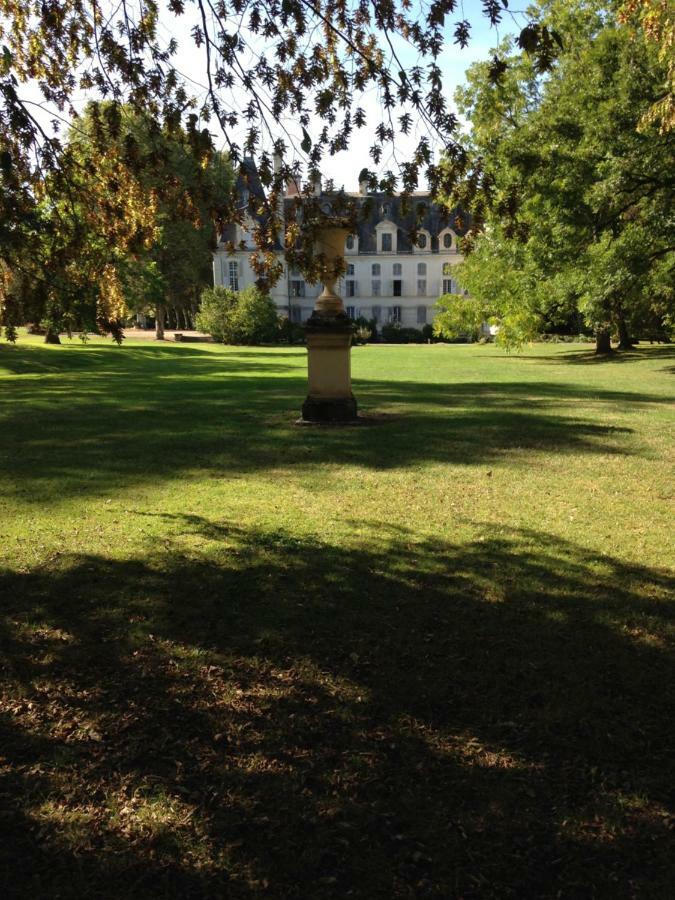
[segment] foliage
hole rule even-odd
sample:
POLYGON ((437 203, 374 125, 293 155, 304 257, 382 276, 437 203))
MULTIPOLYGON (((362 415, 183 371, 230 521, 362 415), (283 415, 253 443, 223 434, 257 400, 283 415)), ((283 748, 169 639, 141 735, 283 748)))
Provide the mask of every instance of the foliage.
POLYGON ((218 342, 227 343, 230 332, 230 320, 237 301, 237 295, 235 291, 220 285, 205 289, 201 295, 200 307, 195 318, 195 322, 197 329, 211 335, 218 342))
POLYGON ((68 179, 60 172, 50 176, 44 199, 23 226, 24 244, 11 253, 12 283, 10 293, 16 320, 41 319, 48 323, 50 333, 65 329, 113 330, 116 335, 129 309, 154 311, 167 304, 195 308, 199 290, 210 278, 214 229, 210 211, 212 204, 220 202, 232 181, 229 167, 217 156, 196 156, 186 135, 178 128, 171 135, 156 128, 149 117, 108 102, 90 104, 70 131, 64 151, 73 167, 68 179))
POLYGON ((441 337, 451 340, 462 337, 472 340, 478 340, 486 320, 485 308, 473 298, 455 294, 447 294, 438 299, 436 306, 436 313, 433 324, 434 334, 441 337))
MULTIPOLYGON (((77 181, 80 161, 65 147, 60 127, 65 116, 77 121, 75 98, 98 96, 108 102, 110 123, 116 129, 125 107, 150 120, 157 130, 172 136, 183 132, 196 157, 202 158, 214 149, 209 127, 217 126, 234 166, 248 156, 259 155, 258 175, 268 192, 256 237, 255 265, 278 274, 272 248, 281 235, 280 193, 289 177, 300 177, 302 165, 289 162, 290 155, 302 155, 311 176, 318 174, 324 156, 346 150, 355 132, 367 126, 365 98, 375 89, 386 114, 372 123, 372 167, 378 167, 400 134, 413 133, 416 119, 421 123, 419 140, 410 160, 378 179, 373 169, 365 172, 369 185, 392 191, 397 185, 410 193, 425 170, 433 186, 466 172, 467 158, 456 141, 458 122, 444 97, 439 58, 448 39, 465 48, 470 40, 471 24, 452 0, 435 0, 422 12, 405 0, 373 0, 372 5, 343 0, 317 7, 303 0, 255 0, 245 5, 205 0, 132 3, 128 0, 69 0, 57 4, 28 0, 0 0, 0 246, 3 252, 21 247, 22 232, 41 198, 59 202, 66 185, 75 182, 80 195, 91 186, 77 181), (173 27, 202 53, 202 69, 185 77, 173 63, 179 42, 169 35, 173 27), (27 83, 39 89, 42 107, 57 112, 47 128, 34 112, 34 102, 23 95, 27 83), (453 167, 440 168, 432 162, 431 137, 440 138, 453 158, 453 167), (404 41, 413 49, 410 63, 401 61, 395 44, 404 41), (246 131, 240 144, 231 137, 240 126, 246 131), (282 165, 273 168, 271 150, 278 154, 282 165), (195 84, 205 84, 205 91, 195 95, 195 84)), ((544 70, 552 64, 558 41, 545 25, 509 14, 507 0, 484 2, 483 13, 493 26, 509 16, 522 25, 520 41, 544 70)), ((215 211, 221 221, 242 220, 245 214, 231 193, 215 211)), ((293 252, 297 236, 291 230, 285 245, 293 252)), ((128 161, 134 168, 137 161, 132 151, 128 161)), ((309 188, 303 198, 312 203, 309 188)), ((259 212, 253 200, 249 212, 259 212)))
POLYGON ((301 345, 305 343, 305 331, 303 327, 300 323, 291 321, 287 316, 279 316, 279 323, 278 340, 283 343, 287 343, 293 345, 301 345))
POLYGON ((381 332, 383 340, 389 343, 405 344, 414 343, 423 343, 425 340, 421 331, 413 327, 404 327, 397 323, 384 324, 381 332))
POLYGON ((656 44, 660 61, 667 67, 666 83, 662 95, 655 100, 640 120, 640 128, 648 128, 653 124, 658 124, 662 133, 675 129, 675 3, 671 0, 625 0, 620 7, 619 20, 634 29, 637 40, 645 39, 656 44))
POLYGON ((483 233, 467 247, 474 251, 457 270, 458 280, 500 325, 499 341, 512 347, 579 314, 598 335, 599 347, 611 329, 625 347, 641 332, 659 330, 672 314, 674 301, 675 223, 672 212, 674 137, 653 127, 636 129, 663 84, 664 70, 650 45, 632 39, 629 33, 602 15, 602 4, 578 1, 574 4, 540 3, 541 14, 554 26, 561 15, 578 24, 574 38, 546 78, 541 78, 527 55, 512 55, 509 42, 502 46, 511 64, 498 85, 492 83, 485 63, 470 68, 467 87, 457 94, 459 109, 472 121, 472 153, 481 160, 494 202, 483 233))
POLYGON ((373 333, 371 328, 365 325, 355 325, 354 326, 352 341, 354 345, 364 345, 371 340, 373 333))
POLYGON ((374 318, 368 319, 363 316, 358 316, 353 323, 354 333, 357 334, 361 342, 375 342, 378 336, 377 327, 377 323, 374 318))
POLYGON ((219 343, 253 345, 275 341, 280 335, 280 322, 276 306, 271 298, 253 284, 240 291, 236 292, 222 286, 207 289, 202 293, 200 309, 196 317, 197 329, 212 335, 219 343))

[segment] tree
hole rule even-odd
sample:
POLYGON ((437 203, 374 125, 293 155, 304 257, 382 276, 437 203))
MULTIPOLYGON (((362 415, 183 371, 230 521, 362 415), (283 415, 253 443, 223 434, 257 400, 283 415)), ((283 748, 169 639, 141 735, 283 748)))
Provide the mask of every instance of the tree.
MULTIPOLYGON (((405 0, 373 0, 369 3, 341 0, 326 5, 303 0, 198 0, 187 8, 197 16, 187 24, 194 43, 203 53, 203 71, 195 74, 206 86, 206 94, 196 98, 174 64, 176 40, 162 38, 166 21, 175 17, 178 31, 187 14, 184 0, 168 0, 161 14, 157 1, 65 0, 59 3, 19 0, 0 0, 0 254, 14 268, 27 222, 42 198, 74 181, 81 194, 91 187, 78 177, 79 160, 64 147, 59 119, 78 121, 73 96, 83 93, 110 101, 110 122, 125 103, 171 135, 182 129, 198 157, 213 146, 210 124, 218 126, 235 167, 245 156, 258 154, 258 173, 267 191, 265 224, 257 230, 261 268, 272 264, 271 250, 281 236, 280 193, 288 178, 299 173, 299 166, 288 161, 291 154, 304 159, 311 177, 319 172, 324 155, 346 150, 353 132, 367 125, 361 97, 373 88, 379 92, 383 114, 373 123, 372 166, 380 166, 386 148, 394 152, 397 134, 411 132, 417 119, 422 131, 412 158, 382 176, 379 185, 389 191, 400 185, 409 194, 425 170, 433 186, 450 182, 466 172, 467 158, 456 139, 458 123, 444 96, 439 58, 448 39, 466 47, 472 28, 456 0, 434 0, 422 11, 405 0), (40 89, 43 104, 53 111, 53 130, 36 116, 35 105, 22 94, 22 85, 32 80, 40 89), (440 138, 453 165, 442 168, 432 164, 430 137, 440 138), (411 66, 402 62, 399 49, 407 44, 417 58, 411 66), (302 136, 299 144, 283 124, 292 119, 302 136), (246 134, 238 144, 230 135, 242 124, 246 134), (273 167, 271 150, 280 155, 281 165, 273 167)), ((520 38, 543 67, 549 66, 556 52, 556 40, 541 23, 527 23, 520 38)), ((484 13, 493 25, 510 14, 506 0, 483 2, 484 13)), ((222 221, 244 216, 231 199, 211 212, 222 221)), ((370 185, 378 185, 374 171, 367 170, 370 185)))
POLYGON ((540 2, 540 11, 554 30, 561 15, 578 18, 574 36, 546 78, 542 78, 526 54, 514 54, 510 43, 500 48, 510 61, 498 85, 493 84, 485 64, 476 65, 469 71, 468 86, 457 97, 460 110, 472 121, 471 151, 483 174, 483 188, 490 201, 482 234, 472 242, 474 253, 458 270, 459 282, 501 319, 500 341, 510 343, 528 339, 544 323, 561 324, 578 312, 596 334, 598 351, 608 350, 610 330, 625 348, 640 331, 663 331, 673 310, 675 224, 670 211, 673 191, 673 135, 652 126, 637 126, 662 89, 665 73, 654 49, 644 41, 631 40, 629 32, 607 17, 602 4, 580 1, 573 4, 540 2))
POLYGON ((193 316, 201 288, 210 281, 215 232, 210 210, 232 189, 231 168, 220 154, 211 154, 206 146, 199 156, 181 128, 171 134, 155 127, 153 119, 107 102, 89 105, 69 134, 64 150, 71 165, 68 179, 54 172, 48 181, 44 200, 35 207, 35 216, 23 224, 24 243, 12 253, 14 297, 21 311, 16 316, 46 321, 48 341, 57 341, 59 329, 102 330, 121 335, 121 324, 130 309, 152 311, 158 324, 158 337, 163 337, 163 322, 168 307, 176 319, 187 308, 193 316))
POLYGON ((212 335, 216 341, 229 344, 259 344, 273 341, 279 338, 279 318, 275 304, 269 296, 251 284, 239 293, 221 286, 207 289, 202 294, 201 307, 196 317, 196 322, 198 329, 212 335))
MULTIPOLYGON (((212 212, 225 203, 233 187, 232 168, 223 154, 212 152, 206 142, 197 153, 194 143, 180 127, 169 131, 159 128, 151 117, 123 107, 119 118, 115 105, 91 103, 73 131, 68 145, 83 161, 106 156, 112 147, 124 157, 126 167, 125 183, 134 182, 155 206, 155 233, 151 244, 137 253, 133 259, 125 259, 125 294, 133 311, 150 311, 156 318, 158 338, 163 339, 165 317, 170 313, 180 328, 180 315, 187 328, 196 310, 199 294, 212 277, 212 252, 216 238, 212 212)), ((107 186, 100 183, 102 191, 97 193, 97 202, 104 203, 107 186)))
POLYGON ((446 294, 439 298, 436 305, 437 311, 433 322, 434 333, 438 336, 449 339, 467 338, 474 341, 479 339, 486 319, 484 307, 473 299, 462 295, 452 294, 446 294))

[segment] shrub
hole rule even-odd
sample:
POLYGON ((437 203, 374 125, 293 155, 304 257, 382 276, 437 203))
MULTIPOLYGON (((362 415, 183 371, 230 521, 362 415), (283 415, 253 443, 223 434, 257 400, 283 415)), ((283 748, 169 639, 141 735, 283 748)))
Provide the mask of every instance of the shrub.
POLYGON ((377 339, 377 324, 375 318, 367 319, 363 316, 359 316, 353 321, 354 334, 359 336, 359 342, 364 343, 368 341, 375 342, 377 339))
POLYGON ((389 343, 422 343, 426 341, 421 330, 411 327, 401 327, 399 324, 393 323, 382 326, 382 336, 385 341, 389 343))
POLYGON ((279 333, 279 340, 287 343, 291 345, 300 345, 305 343, 305 332, 303 326, 296 322, 292 322, 288 317, 284 316, 280 318, 279 333))
POLYGON ((232 343, 245 344, 257 344, 271 342, 279 339, 280 321, 278 312, 273 300, 257 288, 251 285, 238 293, 236 305, 233 314, 233 338, 232 343))
POLYGON ((372 332, 370 328, 366 326, 355 326, 353 333, 353 337, 352 341, 354 345, 364 345, 372 338, 372 332))
POLYGON ((212 335, 215 340, 222 343, 237 344, 257 344, 275 341, 280 337, 280 324, 277 309, 271 298, 252 285, 239 292, 235 292, 222 286, 207 289, 202 293, 200 309, 195 320, 198 329, 212 335))

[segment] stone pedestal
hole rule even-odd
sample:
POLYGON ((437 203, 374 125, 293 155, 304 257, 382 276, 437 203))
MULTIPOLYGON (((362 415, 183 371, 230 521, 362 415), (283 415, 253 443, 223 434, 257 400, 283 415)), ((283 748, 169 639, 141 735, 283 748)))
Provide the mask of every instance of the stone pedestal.
POLYGON ((335 281, 334 268, 336 262, 343 254, 345 241, 349 231, 342 227, 325 229, 320 236, 317 246, 326 259, 323 292, 316 302, 314 312, 305 325, 308 356, 308 395, 303 405, 301 423, 312 424, 342 424, 357 421, 357 405, 351 389, 351 371, 350 362, 352 331, 351 321, 346 314, 340 297, 336 295, 333 289, 335 281))
POLYGON ((357 417, 357 405, 351 389, 350 357, 352 332, 350 321, 347 316, 323 317, 315 313, 307 322, 306 335, 308 354, 308 395, 302 408, 302 421, 321 423, 354 421, 357 417))

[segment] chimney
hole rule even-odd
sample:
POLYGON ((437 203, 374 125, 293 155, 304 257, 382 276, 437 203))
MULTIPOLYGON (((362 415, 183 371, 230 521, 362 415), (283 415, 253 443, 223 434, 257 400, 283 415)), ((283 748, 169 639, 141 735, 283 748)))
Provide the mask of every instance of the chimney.
POLYGON ((368 182, 365 180, 361 180, 359 183, 359 194, 365 197, 368 193, 368 182))
POLYGON ((273 155, 273 171, 276 176, 280 173, 282 165, 282 158, 280 154, 275 151, 273 155))
POLYGON ((321 196, 322 190, 322 179, 319 173, 312 178, 311 183, 313 196, 317 197, 321 196))

